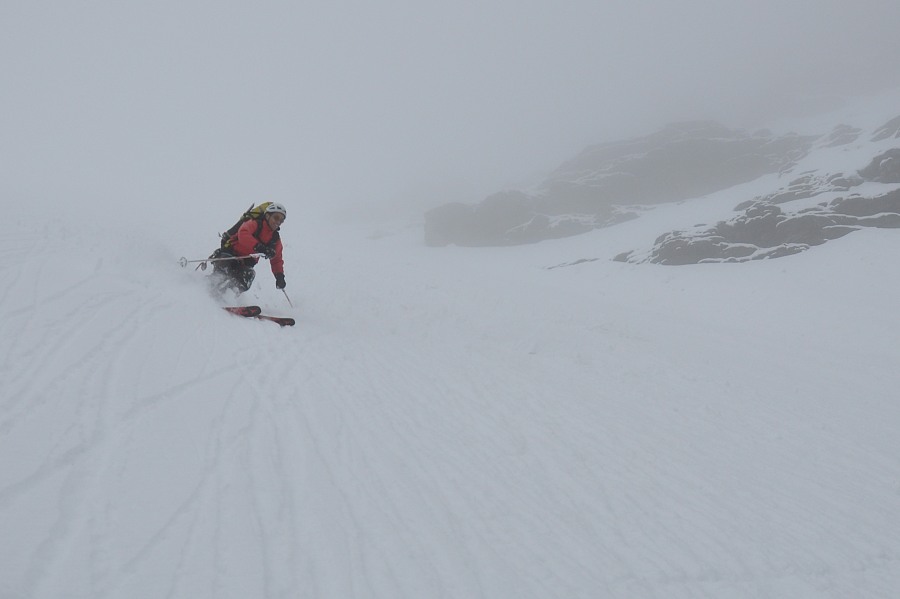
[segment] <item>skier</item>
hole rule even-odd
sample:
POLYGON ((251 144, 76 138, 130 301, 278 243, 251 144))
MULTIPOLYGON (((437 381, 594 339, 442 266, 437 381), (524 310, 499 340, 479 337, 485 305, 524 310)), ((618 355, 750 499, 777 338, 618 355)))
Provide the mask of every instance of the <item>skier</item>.
POLYGON ((286 210, 283 205, 273 202, 267 206, 261 217, 257 219, 247 219, 213 256, 218 258, 248 256, 246 259, 218 261, 214 262, 214 270, 212 278, 213 289, 222 295, 229 288, 239 295, 251 287, 256 274, 254 268, 259 259, 249 254, 263 254, 269 259, 272 272, 275 278, 277 290, 286 287, 279 229, 286 218, 286 210))

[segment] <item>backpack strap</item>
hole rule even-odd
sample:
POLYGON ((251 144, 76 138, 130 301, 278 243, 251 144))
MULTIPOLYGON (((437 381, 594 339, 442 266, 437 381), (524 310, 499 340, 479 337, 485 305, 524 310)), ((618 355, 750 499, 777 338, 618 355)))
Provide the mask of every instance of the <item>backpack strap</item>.
MULTIPOLYGON (((223 249, 231 249, 237 236, 237 230, 231 235, 223 234, 223 241, 221 247, 223 249)), ((257 223, 257 229, 253 236, 257 241, 258 243, 263 244, 263 243, 258 234, 260 232, 265 217, 264 213, 253 220, 257 223)), ((276 242, 280 241, 280 235, 279 231, 275 230, 272 237, 268 243, 263 245, 270 245, 274 247, 276 242)), ((244 223, 240 223, 241 227, 244 223)))
POLYGON ((265 217, 265 212, 256 219, 257 225, 256 235, 254 236, 260 244, 266 245, 270 245, 274 248, 276 242, 280 241, 280 236, 279 231, 273 229, 273 235, 269 242, 264 244, 258 234, 261 230, 265 217))

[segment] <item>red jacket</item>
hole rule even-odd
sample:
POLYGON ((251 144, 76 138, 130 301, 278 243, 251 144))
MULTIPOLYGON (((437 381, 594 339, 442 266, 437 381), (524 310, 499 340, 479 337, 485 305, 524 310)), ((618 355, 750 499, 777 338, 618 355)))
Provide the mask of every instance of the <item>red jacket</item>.
MULTIPOLYGON (((255 246, 260 243, 265 244, 269 243, 274 235, 274 231, 270 227, 265 219, 258 220, 248 220, 242 224, 237 233, 232 239, 232 248, 236 255, 248 255, 254 252, 255 246)), ((284 274, 282 251, 282 244, 280 238, 275 244, 275 256, 269 260, 273 274, 284 274)))

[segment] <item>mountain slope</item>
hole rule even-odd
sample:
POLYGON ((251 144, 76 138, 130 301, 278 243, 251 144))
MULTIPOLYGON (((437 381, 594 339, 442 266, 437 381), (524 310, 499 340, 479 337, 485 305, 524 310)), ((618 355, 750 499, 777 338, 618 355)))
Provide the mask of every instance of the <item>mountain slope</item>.
POLYGON ((690 204, 588 235, 528 247, 439 250, 422 247, 415 229, 373 239, 357 228, 288 220, 285 236, 291 311, 262 263, 249 301, 299 319, 293 330, 230 316, 203 294, 200 273, 177 268, 182 248, 145 228, 124 236, 112 223, 49 220, 34 229, 22 218, 0 247, 6 286, 0 295, 0 598, 51 597, 725 597, 884 597, 900 586, 900 521, 895 517, 900 481, 897 388, 895 256, 900 242, 890 231, 866 231, 816 251, 774 262, 669 268, 598 261, 561 269, 548 268, 591 252, 610 252, 690 212, 690 204))
POLYGON ((900 188, 900 117, 896 115, 900 89, 873 98, 859 99, 833 114, 821 115, 814 121, 786 123, 778 135, 766 129, 751 133, 704 121, 675 123, 651 135, 590 146, 554 170, 541 184, 527 191, 506 190, 491 195, 476 205, 453 203, 434 208, 425 213, 424 238, 427 245, 500 246, 523 244, 577 235, 633 219, 661 205, 704 196, 716 199, 728 216, 713 225, 685 222, 673 231, 658 230, 637 250, 620 249, 614 253, 618 260, 672 265, 768 259, 791 255, 867 227, 896 227, 899 219, 894 197, 888 195, 900 188))

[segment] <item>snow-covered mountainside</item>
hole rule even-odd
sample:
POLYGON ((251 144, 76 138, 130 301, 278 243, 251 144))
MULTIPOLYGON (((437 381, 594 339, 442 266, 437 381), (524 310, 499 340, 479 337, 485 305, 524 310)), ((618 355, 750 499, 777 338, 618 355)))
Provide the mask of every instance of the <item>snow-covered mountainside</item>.
POLYGON ((871 227, 802 253, 775 260, 667 267, 608 259, 655 236, 732 210, 712 195, 644 210, 639 218, 581 235, 515 247, 435 248, 422 245, 420 226, 343 226, 289 212, 283 234, 290 306, 263 262, 244 302, 298 320, 292 329, 227 314, 205 293, 204 272, 178 266, 178 257, 203 258, 228 218, 198 234, 198 219, 166 219, 164 227, 126 211, 76 211, 88 198, 47 198, 39 217, 8 209, 0 256, 0 599, 488 598, 755 599, 886 599, 900 590, 900 402, 897 231, 871 227))
MULTIPOLYGON (((713 262, 739 262, 790 255, 867 227, 896 228, 900 222, 900 107, 889 104, 880 120, 866 128, 839 123, 823 134, 755 132, 751 134, 706 122, 675 124, 649 136, 591 147, 558 168, 534 192, 508 191, 492 195, 478 205, 448 204, 426 213, 425 238, 428 245, 508 245, 576 235, 633 219, 661 204, 705 197, 733 211, 727 217, 709 224, 685 223, 674 231, 660 231, 640 249, 617 252, 616 260, 674 265, 713 262)), ((714 209, 711 214, 719 219, 722 210, 714 209)), ((872 111, 865 118, 872 122, 872 111)))
MULTIPOLYGON (((660 237, 648 252, 627 252, 617 256, 618 260, 674 265, 695 263, 732 262, 772 258, 794 254, 867 227, 900 228, 900 117, 891 125, 892 135, 881 144, 866 144, 864 152, 855 153, 857 161, 860 155, 876 154, 865 167, 849 171, 829 172, 796 165, 781 175, 781 179, 800 174, 776 191, 739 204, 734 208, 739 214, 712 226, 698 225, 686 230, 673 231, 660 237)), ((720 197, 725 201, 731 192, 726 190, 720 197)))

